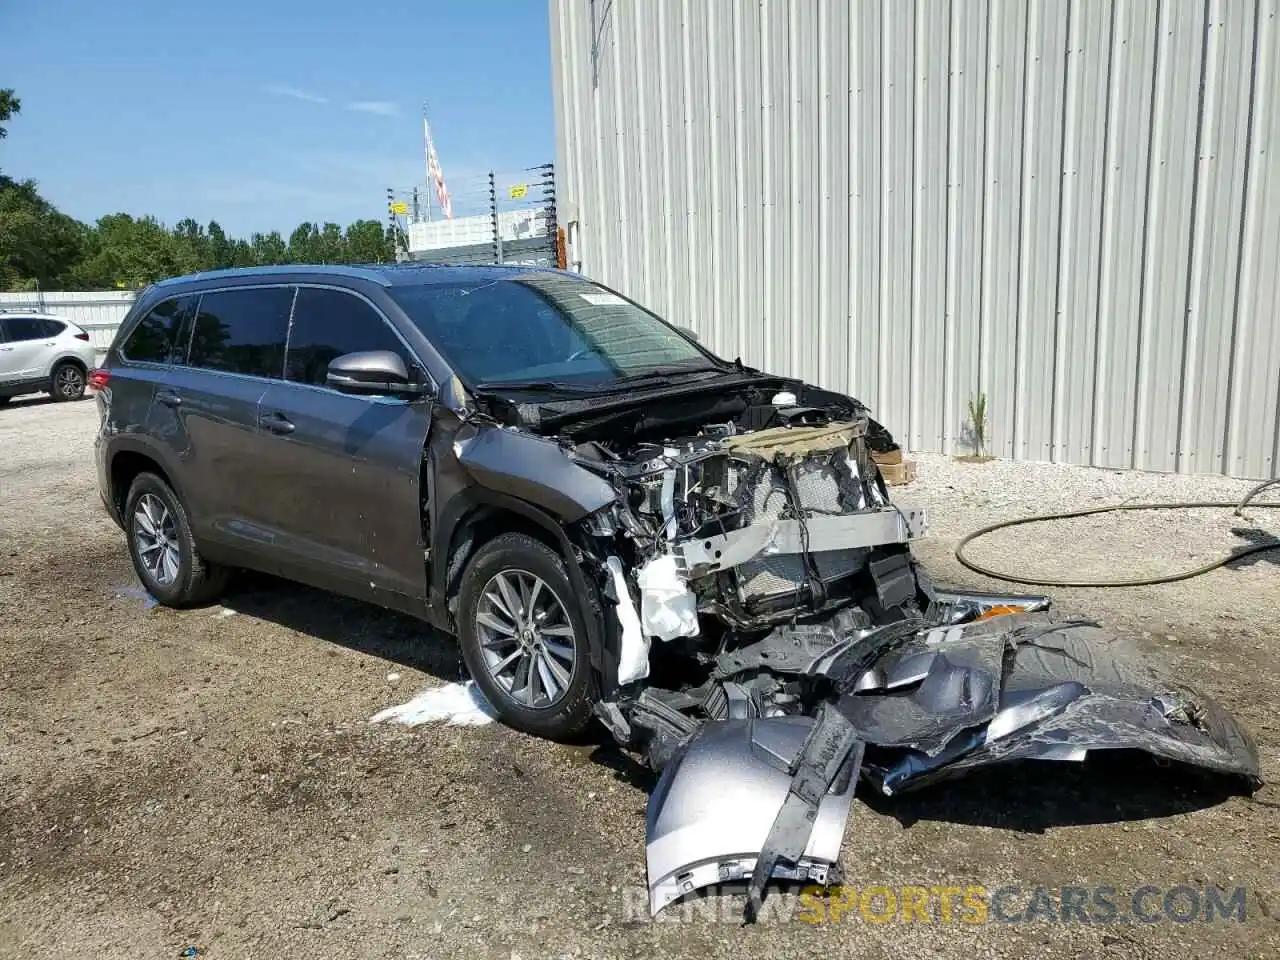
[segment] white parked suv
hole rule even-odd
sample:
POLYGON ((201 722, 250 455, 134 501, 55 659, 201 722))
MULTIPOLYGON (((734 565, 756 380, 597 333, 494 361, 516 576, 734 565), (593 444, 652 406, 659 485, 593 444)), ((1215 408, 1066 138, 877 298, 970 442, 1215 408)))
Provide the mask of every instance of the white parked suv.
POLYGON ((88 334, 70 321, 47 314, 0 311, 0 406, 14 396, 40 392, 48 393, 56 400, 76 400, 84 395, 88 373, 95 365, 95 353, 88 334))

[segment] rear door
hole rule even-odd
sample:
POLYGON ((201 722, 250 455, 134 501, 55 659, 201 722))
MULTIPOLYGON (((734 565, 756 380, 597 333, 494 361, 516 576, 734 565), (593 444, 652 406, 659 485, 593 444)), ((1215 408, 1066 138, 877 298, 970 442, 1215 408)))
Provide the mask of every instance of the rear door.
POLYGON ((432 412, 431 400, 346 395, 324 385, 328 364, 337 356, 357 351, 388 350, 398 353, 411 371, 418 363, 386 318, 370 302, 351 290, 300 285, 292 314, 283 382, 270 384, 258 405, 266 442, 262 450, 260 494, 276 528, 293 577, 402 607, 383 595, 388 592, 417 601, 426 595, 426 565, 421 523, 423 455, 432 412))
POLYGON ((167 443, 182 463, 182 488, 196 537, 212 557, 275 571, 281 552, 267 504, 270 498, 260 466, 267 441, 258 426, 258 403, 272 381, 281 377, 287 328, 295 290, 286 284, 207 291, 200 296, 187 350, 181 350, 161 382, 156 384, 149 425, 151 434, 167 443))

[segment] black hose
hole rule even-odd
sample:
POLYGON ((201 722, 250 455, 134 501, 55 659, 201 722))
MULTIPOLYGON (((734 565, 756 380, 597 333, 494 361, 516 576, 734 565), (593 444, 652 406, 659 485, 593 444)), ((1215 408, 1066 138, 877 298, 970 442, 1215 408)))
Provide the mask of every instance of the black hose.
MULTIPOLYGON (((1073 518, 1111 512, 1170 509, 1214 508, 1234 508, 1235 515, 1244 517, 1243 509, 1261 492, 1271 486, 1280 484, 1280 476, 1263 482, 1254 487, 1239 501, 1201 501, 1125 503, 1020 518, 988 525, 973 531, 960 540, 955 549, 956 559, 965 567, 977 573, 996 579, 1026 585, 1072 588, 1099 588, 1144 586, 1177 582, 1190 579, 1249 555, 1280 548, 1280 539, 1271 539, 1239 547, 1205 565, 1168 575, 1124 580, 1058 580, 1023 576, 995 570, 969 560, 964 554, 965 548, 973 541, 994 531, 1033 523, 1073 518)), ((1280 503, 1261 503, 1253 506, 1280 508, 1280 503)))

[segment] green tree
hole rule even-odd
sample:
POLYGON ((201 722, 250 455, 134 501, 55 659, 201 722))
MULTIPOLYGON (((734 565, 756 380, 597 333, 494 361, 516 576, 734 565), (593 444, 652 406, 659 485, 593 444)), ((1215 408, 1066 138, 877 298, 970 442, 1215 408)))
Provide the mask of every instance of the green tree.
POLYGON ((329 264, 347 263, 345 241, 342 229, 338 224, 326 221, 318 237, 317 248, 318 259, 320 263, 329 264))
POLYGON ((212 268, 209 239, 205 233, 204 227, 190 217, 181 220, 175 225, 172 232, 175 243, 175 253, 181 272, 188 273, 212 268))
POLYGON ((381 221, 373 220, 357 220, 347 227, 345 240, 348 263, 382 263, 394 261, 394 248, 381 221))
MULTIPOLYGON (((21 110, 21 100, 16 97, 13 88, 0 89, 0 124, 6 123, 21 110)), ((4 126, 0 125, 0 139, 7 137, 7 130, 4 126)))
POLYGON ((81 256, 84 244, 84 230, 81 224, 57 210, 40 196, 33 180, 17 181, 0 174, 0 288, 5 289, 38 287, 47 289, 56 286, 81 256))
POLYGON ((127 214, 119 213, 102 217, 90 232, 87 245, 90 254, 71 272, 73 277, 91 288, 135 289, 163 278, 189 271, 178 241, 173 234, 152 217, 134 218, 127 214))
POLYGON ((292 233, 288 242, 288 263, 314 263, 319 262, 320 250, 320 230, 314 223, 301 223, 292 233))
POLYGON ((256 262, 251 244, 243 239, 237 239, 231 242, 231 266, 236 268, 255 266, 256 262))
POLYGON ((228 239, 222 227, 216 220, 211 220, 208 225, 207 231, 209 239, 209 269, 225 269, 233 266, 233 245, 228 239))
POLYGON ((260 265, 274 265, 288 263, 288 250, 278 231, 273 231, 269 234, 253 233, 250 242, 252 248, 254 263, 260 265))

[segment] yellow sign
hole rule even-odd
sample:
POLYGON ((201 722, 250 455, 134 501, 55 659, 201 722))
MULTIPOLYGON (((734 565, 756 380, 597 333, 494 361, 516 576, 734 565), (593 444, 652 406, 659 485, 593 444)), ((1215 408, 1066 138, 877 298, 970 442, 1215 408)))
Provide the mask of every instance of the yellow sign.
POLYGON ((525 184, 511 186, 509 193, 510 199, 515 200, 525 198, 528 192, 528 186, 525 184))
POLYGON ((395 201, 390 204, 390 209, 393 214, 403 215, 408 213, 408 204, 403 201, 395 201))

